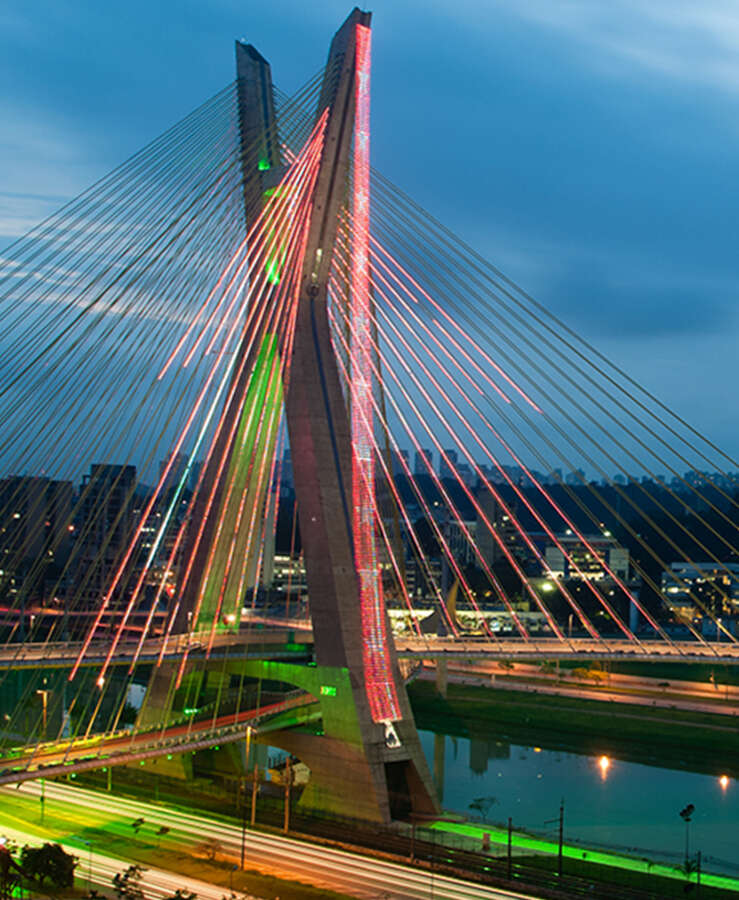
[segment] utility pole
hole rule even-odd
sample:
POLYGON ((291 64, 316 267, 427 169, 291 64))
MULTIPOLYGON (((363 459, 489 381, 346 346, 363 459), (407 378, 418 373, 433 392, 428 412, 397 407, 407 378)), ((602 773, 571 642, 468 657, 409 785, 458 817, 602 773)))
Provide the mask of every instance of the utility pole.
POLYGON ((292 780, 292 771, 290 759, 288 756, 286 763, 285 776, 285 795, 284 818, 283 832, 288 835, 289 828, 290 806, 290 792, 292 780))
POLYGON ((509 881, 512 876, 512 818, 508 817, 508 830, 507 853, 507 877, 509 881))
POLYGON ((558 876, 561 881, 563 871, 563 833, 564 811, 564 798, 562 798, 560 806, 559 819, 559 836, 558 859, 558 876))
POLYGON ((246 820, 246 786, 245 781, 242 777, 241 782, 241 796, 242 818, 241 841, 241 848, 240 865, 242 870, 244 869, 245 861, 245 842, 246 820))
POLYGON ((258 765, 255 763, 253 771, 253 782, 251 802, 251 816, 250 823, 253 828, 255 824, 256 812, 256 802, 259 785, 258 781, 259 777, 259 772, 258 765))
POLYGON ((696 896, 700 896, 701 870, 701 866, 702 860, 701 851, 698 851, 697 854, 696 882, 696 896))

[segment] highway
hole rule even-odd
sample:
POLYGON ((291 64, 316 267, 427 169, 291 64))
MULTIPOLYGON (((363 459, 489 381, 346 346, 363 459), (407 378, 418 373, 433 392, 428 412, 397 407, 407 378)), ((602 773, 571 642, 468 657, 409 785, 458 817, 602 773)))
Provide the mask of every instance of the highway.
MULTIPOLYGON (((678 680, 666 681, 662 679, 606 672, 599 670, 590 675, 599 676, 598 681, 575 677, 571 670, 563 669, 559 672, 544 672, 538 665, 516 662, 513 669, 502 669, 498 662, 481 660, 469 661, 454 659, 448 661, 448 676, 450 681, 480 684, 505 690, 543 693, 653 707, 672 708, 723 715, 736 715, 739 710, 739 686, 716 682, 707 683, 678 680)), ((418 676, 427 680, 434 678, 434 663, 427 662, 418 676)))
MULTIPOLYGON (((215 885, 158 868, 146 867, 140 885, 143 889, 147 899, 156 900, 171 896, 178 889, 186 889, 195 893, 199 900, 223 900, 225 890, 223 886, 215 885)), ((106 891, 106 896, 109 896, 114 876, 127 868, 127 863, 96 851, 89 853, 87 847, 80 842, 73 842, 67 839, 58 841, 66 851, 80 857, 76 871, 77 877, 85 886, 106 891)), ((13 828, 3 827, 0 834, 10 840, 16 841, 19 845, 36 845, 44 842, 35 835, 13 828)))
MULTIPOLYGON (((534 900, 533 896, 450 878, 441 874, 287 837, 267 834, 249 829, 246 834, 246 867, 269 873, 285 879, 308 883, 366 900, 472 900, 534 900)), ((162 840, 162 846, 191 849, 209 839, 217 840, 223 849, 223 854, 236 862, 240 856, 241 828, 214 819, 161 805, 153 805, 63 784, 46 782, 46 805, 58 804, 61 811, 72 806, 90 809, 97 815, 102 811, 129 823, 143 817, 147 828, 167 827, 171 830, 162 840)), ((220 900, 224 892, 223 887, 207 892, 190 886, 187 878, 158 870, 149 870, 146 878, 158 882, 147 888, 147 897, 158 898, 162 896, 160 885, 162 878, 171 886, 189 888, 208 900, 220 900)), ((99 877, 98 885, 109 886, 112 871, 120 871, 129 861, 123 864, 101 854, 92 847, 93 880, 99 877)), ((89 862, 87 848, 66 833, 62 844, 80 857, 80 874, 84 877, 89 862)), ((41 786, 31 783, 18 788, 0 788, 0 797, 6 792, 19 790, 36 797, 40 796, 41 786)), ((14 836, 11 829, 3 830, 0 825, 0 835, 14 836)))

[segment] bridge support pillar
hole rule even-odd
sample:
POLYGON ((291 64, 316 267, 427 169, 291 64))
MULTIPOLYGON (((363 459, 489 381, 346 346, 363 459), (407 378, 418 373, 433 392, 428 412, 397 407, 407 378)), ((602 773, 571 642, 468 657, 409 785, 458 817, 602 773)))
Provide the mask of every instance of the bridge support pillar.
POLYGON ((445 772, 445 761, 446 735, 442 734, 434 734, 434 755, 433 772, 434 784, 439 802, 443 804, 445 772))
POLYGON ((438 692, 443 698, 447 698, 448 688, 448 666, 446 658, 438 658, 436 662, 436 688, 438 692))
POLYGON ((427 780, 426 763, 409 706, 405 710, 404 720, 396 726, 400 737, 397 746, 390 747, 382 737, 376 742, 368 742, 360 721, 355 696, 354 675, 348 668, 327 666, 309 666, 267 661, 234 662, 232 671, 300 687, 316 698, 320 706, 323 734, 300 729, 304 719, 299 710, 279 717, 280 729, 257 734, 256 741, 279 747, 301 759, 311 771, 311 779, 301 798, 301 806, 330 814, 348 815, 374 821, 388 821, 407 817, 411 813, 434 815, 438 810, 427 780))

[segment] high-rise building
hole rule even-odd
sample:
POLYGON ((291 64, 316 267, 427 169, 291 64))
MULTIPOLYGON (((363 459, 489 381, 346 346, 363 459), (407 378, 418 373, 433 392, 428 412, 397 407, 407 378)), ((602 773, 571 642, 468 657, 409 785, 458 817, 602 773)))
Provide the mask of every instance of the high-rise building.
POLYGON ((430 474, 433 469, 433 450, 423 448, 416 452, 414 458, 414 475, 425 475, 430 474))
POLYGON ((71 482, 53 480, 45 477, 13 476, 0 480, 0 593, 9 596, 22 592, 27 600, 41 600, 45 593, 45 581, 56 581, 67 559, 72 536, 72 512, 74 488, 71 482))
POLYGON ((134 494, 137 483, 135 466, 93 464, 88 475, 84 476, 78 505, 77 520, 77 537, 74 594, 92 605, 97 604, 108 588, 117 562, 122 558, 133 536, 135 528, 135 511, 134 494))
POLYGON ((455 478, 456 476, 453 470, 456 468, 458 460, 458 455, 455 449, 445 449, 443 457, 440 453, 439 466, 439 474, 440 478, 455 478))
MULTIPOLYGON (((480 510, 477 517, 476 530, 476 541, 480 554, 489 566, 505 558, 504 546, 514 555, 520 558, 524 552, 518 528, 512 518, 499 503, 490 491, 484 491, 479 494, 478 499, 480 510)), ((516 509, 510 511, 515 515, 516 509)))
POLYGON ((404 474, 410 470, 409 454, 407 450, 400 449, 392 454, 392 475, 396 477, 404 474))

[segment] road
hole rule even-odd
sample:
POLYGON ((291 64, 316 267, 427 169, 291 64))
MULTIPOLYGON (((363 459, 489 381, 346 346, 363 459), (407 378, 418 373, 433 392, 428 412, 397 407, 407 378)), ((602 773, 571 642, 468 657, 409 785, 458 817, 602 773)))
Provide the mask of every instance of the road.
MULTIPOLYGON (((667 682, 656 679, 610 673, 597 683, 572 677, 566 670, 557 673, 544 673, 536 666, 517 663, 513 671, 503 671, 496 662, 449 660, 448 665, 449 680, 465 683, 483 684, 489 687, 512 691, 533 692, 641 706, 682 709, 688 711, 733 716, 739 714, 739 686, 708 684, 675 680, 667 682)), ((427 680, 435 677, 433 669, 425 668, 419 676, 427 680)))
MULTIPOLYGON (((246 831, 246 867, 261 870, 285 879, 308 883, 366 900, 480 900, 534 900, 533 896, 453 879, 443 875, 308 842, 250 830, 246 831)), ((73 806, 90 809, 96 816, 102 811, 129 822, 141 817, 152 828, 165 826, 171 830, 162 841, 162 846, 193 848, 207 839, 218 840, 224 854, 237 862, 241 846, 241 829, 214 819, 161 805, 151 805, 101 792, 54 783, 46 783, 46 804, 58 804, 60 810, 73 806)), ((109 886, 111 874, 126 866, 100 853, 92 847, 93 880, 100 866, 100 885, 109 886)), ((80 871, 83 877, 89 862, 86 848, 65 833, 63 844, 81 858, 80 871)), ((167 879, 167 884, 185 888, 190 887, 188 879, 173 873, 150 870, 146 878, 167 879)), ((0 788, 0 798, 6 792, 19 790, 36 798, 42 789, 34 782, 18 788, 0 788)), ((191 886, 200 897, 220 899, 225 892, 222 886, 214 892, 211 885, 209 893, 191 886)), ((158 898, 163 895, 156 884, 147 889, 147 897, 158 898)), ((14 835, 0 827, 0 834, 14 835)))
MULTIPOLYGON (((281 628, 242 628, 237 632, 223 632, 214 636, 209 658, 222 658, 234 646, 242 645, 244 655, 262 658, 304 656, 306 651, 295 647, 294 642, 312 644, 312 631, 281 628)), ((210 641, 210 632, 203 632, 190 635, 176 635, 169 638, 148 638, 139 649, 137 641, 120 642, 110 664, 116 666, 129 665, 135 657, 139 663, 153 663, 160 659, 180 658, 186 649, 193 660, 205 658, 210 641)), ((70 667, 77 659, 84 645, 79 642, 26 642, 0 646, 0 669, 38 668, 40 664, 49 667, 70 667)), ((101 665, 105 662, 110 645, 109 641, 97 640, 89 644, 82 660, 82 667, 101 665)))
MULTIPOLYGON (((146 867, 140 885, 144 890, 147 899, 156 900, 171 896, 179 888, 187 889, 195 893, 199 900, 221 900, 227 892, 225 888, 158 868, 146 867)), ((112 878, 127 867, 127 863, 95 851, 89 853, 86 847, 77 841, 63 840, 59 841, 66 851, 79 857, 77 876, 86 886, 106 891, 106 897, 112 892, 112 878)), ((35 835, 13 828, 3 827, 1 832, 3 836, 22 845, 28 844, 35 845, 44 842, 35 835)), ((256 897, 252 900, 263 900, 256 897)))
POLYGON ((676 641, 671 644, 662 640, 642 640, 638 645, 628 640, 614 639, 595 640, 579 638, 561 641, 551 638, 536 638, 528 641, 506 637, 497 640, 427 636, 423 638, 396 636, 396 648, 399 656, 424 659, 435 657, 493 659, 516 659, 538 661, 563 659, 643 661, 709 662, 721 665, 739 664, 739 643, 724 641, 704 644, 688 641, 676 641))

